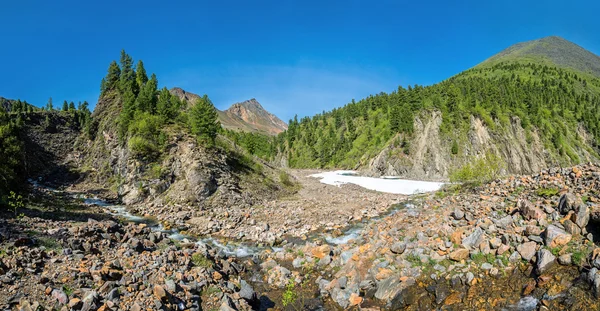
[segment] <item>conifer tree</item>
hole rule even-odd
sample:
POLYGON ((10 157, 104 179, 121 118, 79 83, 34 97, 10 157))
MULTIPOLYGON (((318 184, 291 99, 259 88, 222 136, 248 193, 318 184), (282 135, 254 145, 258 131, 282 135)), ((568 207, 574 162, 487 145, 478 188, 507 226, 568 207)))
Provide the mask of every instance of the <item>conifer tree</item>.
POLYGON ((189 118, 192 133, 198 137, 198 140, 210 146, 214 145, 218 130, 220 126, 218 122, 218 115, 215 108, 206 94, 202 98, 198 99, 195 105, 191 108, 189 118))
POLYGON ((148 80, 148 77, 145 69, 142 60, 139 60, 136 67, 136 82, 139 90, 141 90, 148 80))
POLYGON ((137 95, 138 90, 137 85, 135 79, 135 73, 133 67, 133 61, 131 57, 122 49, 120 60, 120 77, 119 82, 120 90, 122 94, 126 94, 128 90, 131 90, 134 95, 137 95))
POLYGON ((64 100, 62 107, 62 111, 68 111, 68 104, 66 100, 64 100))

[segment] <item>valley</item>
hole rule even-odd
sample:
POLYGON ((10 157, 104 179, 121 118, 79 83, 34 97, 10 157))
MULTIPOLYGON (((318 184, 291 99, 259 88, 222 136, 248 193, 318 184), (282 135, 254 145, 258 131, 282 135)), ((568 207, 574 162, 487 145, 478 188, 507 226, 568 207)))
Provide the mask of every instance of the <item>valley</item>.
POLYGON ((0 170, 0 308, 22 310, 439 310, 597 310, 600 306, 600 173, 599 158, 600 58, 561 37, 549 37, 513 46, 470 69, 432 86, 402 86, 388 94, 383 92, 312 117, 294 118, 287 124, 264 109, 256 99, 240 102, 223 111, 216 109, 208 95, 197 95, 176 87, 159 89, 158 76, 146 74, 145 64, 122 51, 119 60, 110 63, 93 112, 86 103, 64 102, 61 110, 54 107, 51 99, 44 108, 19 100, 0 99, 0 170))

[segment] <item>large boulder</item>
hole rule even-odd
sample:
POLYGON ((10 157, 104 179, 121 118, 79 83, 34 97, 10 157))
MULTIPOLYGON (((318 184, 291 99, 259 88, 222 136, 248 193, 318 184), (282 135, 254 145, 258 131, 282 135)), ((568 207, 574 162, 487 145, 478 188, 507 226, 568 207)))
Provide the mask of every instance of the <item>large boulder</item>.
POLYGON ((590 219, 590 211, 589 207, 585 204, 580 204, 582 205, 577 206, 574 214, 572 214, 571 220, 576 224, 582 229, 586 227, 590 219))
POLYGON ((567 193, 562 195, 559 201, 558 209, 561 214, 566 214, 570 211, 574 211, 581 205, 583 205, 583 201, 578 197, 572 193, 567 193))
POLYGON ((547 247, 553 248, 559 246, 564 245, 571 241, 572 235, 568 233, 562 229, 554 225, 549 225, 545 231, 545 243, 547 247))
POLYGON ((545 249, 541 249, 537 254, 536 272, 539 275, 547 271, 555 262, 556 258, 549 250, 545 249))

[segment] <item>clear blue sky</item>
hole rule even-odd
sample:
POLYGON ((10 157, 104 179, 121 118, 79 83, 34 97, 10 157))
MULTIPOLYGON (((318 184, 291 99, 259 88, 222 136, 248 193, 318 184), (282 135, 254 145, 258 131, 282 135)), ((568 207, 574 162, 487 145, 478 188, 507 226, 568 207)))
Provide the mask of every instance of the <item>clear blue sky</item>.
POLYGON ((20 98, 40 106, 51 96, 55 102, 87 100, 93 107, 97 101, 100 82, 111 60, 118 59, 122 47, 136 60, 142 59, 148 72, 157 73, 160 86, 178 86, 195 93, 208 94, 218 108, 225 109, 232 103, 255 97, 266 108, 286 121, 294 115, 311 115, 381 91, 391 92, 399 85, 417 84, 430 85, 475 65, 513 43, 554 35, 562 36, 595 53, 600 54, 600 20, 597 16, 600 6, 597 1, 492 1, 285 1, 86 1, 6 1, 0 3, 1 20, 0 35, 0 96, 15 99, 20 98))

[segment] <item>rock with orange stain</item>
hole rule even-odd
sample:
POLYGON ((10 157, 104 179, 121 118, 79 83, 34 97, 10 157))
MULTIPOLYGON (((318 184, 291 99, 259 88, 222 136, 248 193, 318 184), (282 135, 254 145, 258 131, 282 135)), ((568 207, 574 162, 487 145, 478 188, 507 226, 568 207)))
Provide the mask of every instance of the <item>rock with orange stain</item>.
POLYGON ((311 252, 312 255, 317 258, 322 259, 326 256, 328 256, 331 252, 331 246, 327 245, 323 245, 312 249, 311 252))
POLYGON ((352 293, 349 298, 350 306, 354 306, 359 305, 362 303, 363 300, 364 299, 357 294, 356 293, 352 293))

